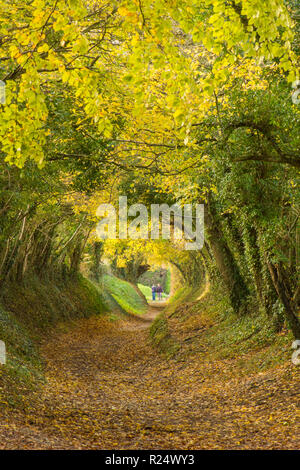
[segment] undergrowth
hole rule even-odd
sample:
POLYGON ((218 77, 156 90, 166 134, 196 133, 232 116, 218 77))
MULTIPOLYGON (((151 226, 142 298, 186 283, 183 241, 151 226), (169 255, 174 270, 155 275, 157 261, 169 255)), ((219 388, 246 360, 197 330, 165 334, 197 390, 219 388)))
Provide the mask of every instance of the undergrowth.
POLYGON ((210 292, 201 299, 197 300, 201 292, 191 288, 181 288, 171 300, 169 305, 153 324, 151 330, 151 337, 153 342, 167 357, 179 360, 199 360, 211 364, 215 363, 217 369, 223 362, 227 368, 232 366, 232 373, 239 375, 259 372, 284 363, 290 361, 291 353, 292 335, 286 327, 279 333, 275 330, 270 319, 267 315, 255 310, 242 317, 237 317, 231 310, 225 297, 216 295, 210 292))

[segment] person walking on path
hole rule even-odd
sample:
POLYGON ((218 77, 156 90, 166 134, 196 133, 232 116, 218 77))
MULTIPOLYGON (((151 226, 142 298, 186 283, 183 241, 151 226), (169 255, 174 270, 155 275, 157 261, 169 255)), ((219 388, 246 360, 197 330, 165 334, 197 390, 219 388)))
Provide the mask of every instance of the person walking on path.
POLYGON ((152 285, 152 300, 155 301, 156 297, 156 286, 154 285, 152 285))
POLYGON ((156 289, 157 294, 158 292, 158 300, 162 300, 162 294, 163 290, 160 284, 159 283, 156 289))

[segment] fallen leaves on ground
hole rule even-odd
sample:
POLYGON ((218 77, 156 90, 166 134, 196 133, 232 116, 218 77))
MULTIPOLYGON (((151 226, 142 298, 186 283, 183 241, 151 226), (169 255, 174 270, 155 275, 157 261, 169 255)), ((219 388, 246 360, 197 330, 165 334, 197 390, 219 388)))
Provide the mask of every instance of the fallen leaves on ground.
POLYGON ((71 329, 44 341, 42 351, 47 364, 47 382, 40 391, 40 395, 33 394, 24 412, 6 409, 0 421, 0 449, 243 449, 299 449, 300 430, 297 403, 299 396, 299 372, 290 364, 249 376, 238 377, 230 372, 235 368, 234 360, 209 362, 196 361, 194 356, 191 360, 166 360, 150 345, 148 327, 157 312, 151 307, 145 322, 132 318, 112 322, 102 317, 95 317, 78 321, 71 329))

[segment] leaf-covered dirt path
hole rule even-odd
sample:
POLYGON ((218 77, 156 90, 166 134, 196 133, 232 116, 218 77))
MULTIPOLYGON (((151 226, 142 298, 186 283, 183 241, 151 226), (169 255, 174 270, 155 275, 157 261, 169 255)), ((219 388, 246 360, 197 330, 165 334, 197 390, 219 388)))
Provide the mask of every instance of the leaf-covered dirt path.
POLYGON ((45 341, 41 349, 47 362, 47 382, 43 387, 39 397, 33 396, 26 411, 3 416, 0 426, 0 449, 202 449, 299 448, 299 419, 297 415, 297 399, 299 395, 299 384, 293 375, 293 370, 288 366, 242 378, 231 377, 230 370, 235 364, 228 364, 228 379, 224 381, 224 363, 220 377, 215 365, 211 365, 211 374, 206 372, 210 365, 186 361, 166 360, 150 344, 148 327, 159 311, 151 306, 145 320, 131 318, 113 322, 101 317, 81 320, 66 331, 45 341))

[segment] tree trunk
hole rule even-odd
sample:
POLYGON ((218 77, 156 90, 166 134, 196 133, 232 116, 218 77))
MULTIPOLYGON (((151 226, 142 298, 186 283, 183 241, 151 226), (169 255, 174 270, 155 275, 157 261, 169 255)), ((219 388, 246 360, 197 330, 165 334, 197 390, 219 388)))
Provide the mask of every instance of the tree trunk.
POLYGON ((209 236, 209 242, 214 258, 217 267, 221 275, 228 292, 230 301, 233 308, 237 314, 241 314, 245 313, 246 302, 249 291, 240 272, 239 268, 225 240, 219 223, 216 216, 216 212, 211 202, 210 202, 206 208, 205 215, 205 224, 206 230, 209 236))
POLYGON ((286 289, 286 287, 283 281, 279 266, 274 266, 271 262, 267 262, 268 268, 275 288, 279 298, 283 305, 285 310, 285 315, 289 325, 296 339, 300 339, 300 322, 297 316, 297 314, 293 307, 292 301, 289 299, 289 295, 286 289))

